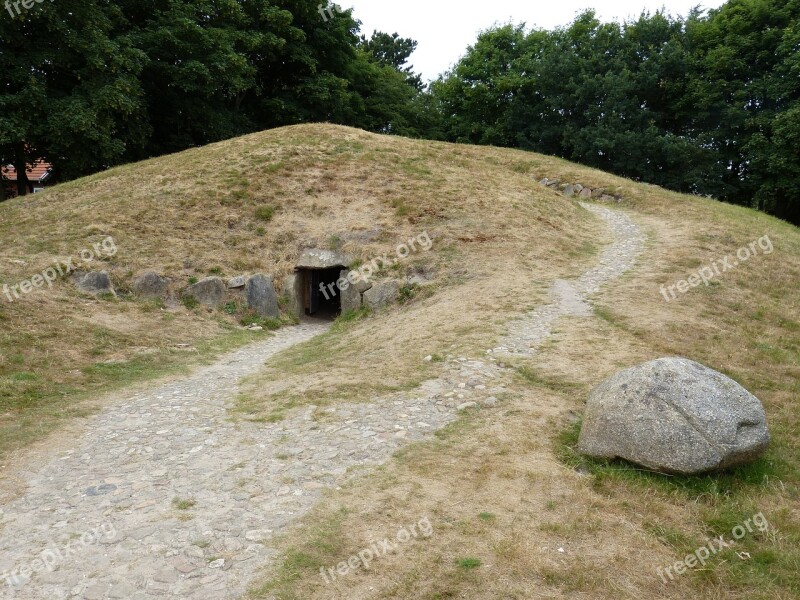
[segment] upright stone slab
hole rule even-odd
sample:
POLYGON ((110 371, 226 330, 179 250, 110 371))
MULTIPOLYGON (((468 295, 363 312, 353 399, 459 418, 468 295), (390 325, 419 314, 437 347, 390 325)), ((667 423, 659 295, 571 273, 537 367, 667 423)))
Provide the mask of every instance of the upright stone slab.
POLYGON ((299 317, 303 316, 304 312, 303 300, 302 277, 297 273, 291 273, 284 281, 282 291, 287 300, 287 309, 290 314, 299 317))
POLYGON ((106 293, 116 295, 109 276, 105 270, 98 272, 91 272, 87 273, 77 272, 73 279, 76 286, 80 291, 95 295, 106 293))
POLYGON ((159 275, 153 271, 148 271, 135 279, 132 284, 132 291, 137 297, 145 299, 164 299, 167 297, 169 288, 169 280, 159 275))
POLYGON ((245 286, 245 293, 248 305, 253 310, 261 317, 269 317, 276 318, 280 315, 276 294, 273 283, 273 277, 262 274, 256 274, 249 278, 245 286))
POLYGON ((208 277, 188 287, 185 292, 185 295, 193 297, 201 304, 208 307, 215 308, 223 304, 226 298, 227 285, 220 277, 208 277))
MULTIPOLYGON (((362 295, 359 289, 359 282, 352 284, 348 282, 346 289, 340 289, 339 292, 341 295, 341 312, 344 313, 360 309, 362 305, 362 295)), ((340 274, 340 278, 346 280, 350 271, 346 270, 342 270, 340 274)))
POLYGON ((377 310, 392 304, 397 301, 399 294, 400 286, 397 281, 391 280, 375 284, 363 294, 363 304, 373 310, 377 310))

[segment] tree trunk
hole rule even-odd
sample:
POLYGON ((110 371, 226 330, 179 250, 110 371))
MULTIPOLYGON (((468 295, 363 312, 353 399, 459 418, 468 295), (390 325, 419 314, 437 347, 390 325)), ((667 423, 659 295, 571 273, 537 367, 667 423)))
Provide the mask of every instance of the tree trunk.
POLYGON ((14 165, 17 175, 17 192, 18 196, 22 196, 27 195, 29 188, 29 184, 27 174, 27 162, 24 150, 24 144, 19 144, 16 149, 14 165))

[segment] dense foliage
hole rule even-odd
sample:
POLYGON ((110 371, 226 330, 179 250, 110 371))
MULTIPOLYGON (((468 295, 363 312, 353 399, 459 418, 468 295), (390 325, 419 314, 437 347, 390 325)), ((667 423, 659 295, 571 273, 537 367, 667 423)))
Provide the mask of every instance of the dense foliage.
POLYGON ((348 10, 321 11, 319 0, 62 0, 34 4, 13 17, 13 6, 0 14, 0 164, 22 165, 38 157, 55 164, 62 179, 80 176, 118 163, 176 151, 262 129, 310 121, 332 121, 376 131, 411 134, 421 85, 404 63, 416 45, 413 41, 377 32, 370 40, 359 36, 359 24, 348 10))
POLYGON ((556 155, 642 181, 753 206, 800 224, 800 21, 800 0, 731 0, 718 10, 677 19, 658 12, 627 23, 601 23, 590 10, 566 27, 547 32, 510 25, 485 31, 452 70, 426 88, 407 62, 417 42, 380 32, 365 38, 351 12, 331 7, 327 13, 316 0, 60 0, 40 3, 12 18, 10 9, 0 17, 0 164, 22 165, 39 157, 55 164, 62 179, 80 176, 115 164, 180 150, 261 129, 302 122, 329 121, 385 133, 522 148, 556 155))
POLYGON ((568 27, 549 32, 508 25, 485 32, 454 69, 432 85, 433 104, 439 114, 439 134, 447 140, 517 147, 557 155, 631 178, 682 191, 714 196, 732 202, 755 207, 800 224, 800 27, 800 0, 733 0, 705 16, 696 11, 683 20, 656 13, 628 23, 600 23, 592 12, 582 14, 568 27))

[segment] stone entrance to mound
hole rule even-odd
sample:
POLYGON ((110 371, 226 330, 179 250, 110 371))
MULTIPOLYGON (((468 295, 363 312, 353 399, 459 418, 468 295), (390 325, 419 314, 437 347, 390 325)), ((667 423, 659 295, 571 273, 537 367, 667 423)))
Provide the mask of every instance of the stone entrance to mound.
POLYGON ((350 262, 349 258, 337 252, 317 249, 308 249, 303 252, 296 267, 295 293, 297 297, 297 303, 303 314, 318 318, 335 319, 341 312, 341 291, 337 285, 343 271, 347 271, 347 266, 350 262))

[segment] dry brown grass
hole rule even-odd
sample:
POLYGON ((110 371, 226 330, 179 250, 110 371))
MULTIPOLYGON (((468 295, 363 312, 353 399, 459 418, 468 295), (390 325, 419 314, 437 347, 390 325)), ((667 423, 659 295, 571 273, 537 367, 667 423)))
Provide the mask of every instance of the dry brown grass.
MULTIPOLYGON (((797 291, 800 280, 800 237, 796 228, 755 212, 629 182, 555 159, 531 156, 533 174, 606 187, 627 198, 623 206, 648 233, 647 250, 635 269, 596 298, 597 316, 560 322, 553 337, 535 358, 514 363, 529 375, 509 378, 509 394, 498 408, 464 418, 431 442, 406 449, 376 474, 360 478, 334 494, 282 542, 284 556, 251 595, 255 598, 426 598, 738 598, 795 598, 800 593, 798 505, 800 423, 796 415, 800 392, 800 314, 797 291), (656 357, 677 354, 699 360, 738 379, 764 401, 775 440, 768 457, 752 469, 718 477, 680 479, 653 477, 616 466, 591 468, 588 475, 571 469, 569 441, 589 389, 618 369, 656 357), (744 561, 732 552, 664 586, 656 571, 706 543, 708 536, 723 534, 760 510, 775 528, 772 536, 748 536, 737 549, 750 552, 744 561), (766 234, 774 241, 774 254, 756 257, 718 278, 714 286, 693 289, 674 302, 665 303, 658 289, 766 234), (436 532, 328 585, 321 579, 318 568, 331 566, 428 515, 436 532), (467 557, 480 559, 481 566, 467 571, 456 562, 467 557)), ((433 299, 349 328, 332 338, 326 356, 315 358, 313 349, 287 356, 281 368, 290 370, 294 387, 315 376, 308 395, 315 402, 335 402, 345 394, 335 383, 345 365, 351 381, 350 394, 364 400, 382 388, 370 385, 370 368, 394 383, 412 384, 415 376, 430 376, 435 364, 420 372, 419 357, 434 352, 477 356, 496 342, 509 315, 526 303, 516 295, 508 307, 498 299, 491 313, 470 310, 468 298, 494 296, 491 284, 475 295, 473 281, 433 299), (377 341, 390 350, 393 338, 412 351, 380 354, 364 365, 360 360, 377 341), (478 327, 462 339, 453 334, 455 320, 478 327), (426 343, 406 345, 416 335, 426 343)), ((270 404, 268 380, 279 374, 275 366, 259 384, 267 385, 261 401, 270 404)), ((527 290, 534 303, 541 302, 543 285, 527 290)), ((556 268, 550 278, 534 275, 534 282, 550 281, 563 271, 556 268)), ((535 195, 558 197, 540 188, 535 195)))
MULTIPOLYGON (((371 358, 410 347, 422 353, 432 338, 473 341, 488 331, 473 324, 518 309, 517 303, 531 301, 530 276, 546 283, 552 272, 571 274, 588 255, 584 246, 599 229, 576 205, 543 195, 530 181, 531 157, 523 153, 462 147, 385 137, 337 126, 309 125, 270 131, 112 170, 0 205, 0 233, 7 242, 0 250, 0 284, 19 282, 111 235, 118 253, 98 266, 109 271, 121 298, 115 302, 80 296, 67 281, 58 282, 52 290, 39 290, 10 305, 0 298, 0 455, 39 439, 68 418, 85 414, 96 404, 82 401, 110 387, 152 377, 190 362, 192 355, 177 348, 180 344, 212 351, 225 338, 224 347, 249 339, 236 329, 236 318, 203 310, 170 309, 133 301, 126 293, 135 275, 151 268, 173 279, 178 289, 211 273, 227 276, 261 271, 276 274, 279 286, 304 247, 337 247, 363 261, 393 251, 398 244, 426 230, 435 242, 431 252, 414 254, 391 274, 402 277, 406 270, 424 266, 434 273, 433 296, 421 303, 413 318, 418 327, 408 327, 409 311, 390 313, 387 321, 405 335, 386 339, 378 333, 368 348, 355 349, 347 361, 383 363, 371 358), (464 319, 452 319, 448 307, 458 297, 465 308, 464 319), (499 283, 507 283, 508 297, 495 293, 499 283), (356 240, 378 230, 367 242, 356 240)), ((399 372, 386 381, 408 379, 408 373, 399 372)))
MULTIPOLYGON (((800 320, 797 289, 800 278, 800 236, 797 229, 757 213, 634 183, 555 159, 514 151, 389 138, 318 124, 266 132, 93 176, 34 197, 0 205, 0 232, 11 241, 0 252, 3 282, 16 282, 110 234, 120 251, 107 266, 122 289, 136 272, 151 267, 182 282, 215 269, 226 275, 263 270, 286 276, 303 246, 340 246, 363 261, 392 250, 401 241, 426 230, 434 240, 433 250, 412 257, 401 266, 424 266, 435 274, 432 293, 389 311, 337 327, 334 332, 288 351, 253 379, 240 405, 245 418, 266 418, 300 402, 366 401, 386 389, 407 388, 437 373, 440 364, 420 361, 426 354, 479 356, 501 337, 510 318, 545 301, 551 280, 581 274, 608 238, 604 228, 578 206, 533 182, 544 175, 610 188, 627 199, 623 206, 648 231, 649 245, 637 268, 596 298, 597 316, 560 322, 554 336, 534 359, 514 363, 525 375, 508 376, 508 394, 496 409, 466 416, 429 443, 408 447, 384 467, 335 492, 282 541, 283 556, 252 596, 266 598, 688 598, 795 598, 800 587, 798 488, 800 320), (569 460, 569 434, 590 388, 620 367, 670 353, 685 355, 733 375, 764 401, 776 443, 755 471, 685 482, 652 478, 622 469, 591 466, 590 475, 576 472, 569 460), (729 556, 664 587, 655 571, 760 509, 778 530, 773 539, 744 539, 751 561, 729 556), (329 566, 429 515, 435 533, 327 586, 319 576, 319 566, 329 566), (768 233, 776 249, 718 277, 718 285, 696 289, 666 304, 658 289, 768 233), (352 237, 379 227, 379 236, 361 244, 352 237), (467 570, 456 563, 463 558, 480 558, 481 566, 467 570), (276 209, 270 222, 258 218, 258 207, 276 209)), ((223 339, 241 343, 226 316, 183 310, 163 311, 126 300, 111 302, 82 298, 63 282, 55 290, 0 308, 0 382, 32 394, 31 405, 3 406, 0 436, 19 431, 11 446, 27 443, 85 406, 75 399, 121 379, 96 367, 111 358, 142 368, 123 371, 125 383, 152 373, 152 364, 137 362, 136 355, 179 366, 187 361, 173 345, 223 339), (82 373, 66 395, 56 393, 70 371, 82 373), (20 376, 32 372, 50 387, 20 376)))

